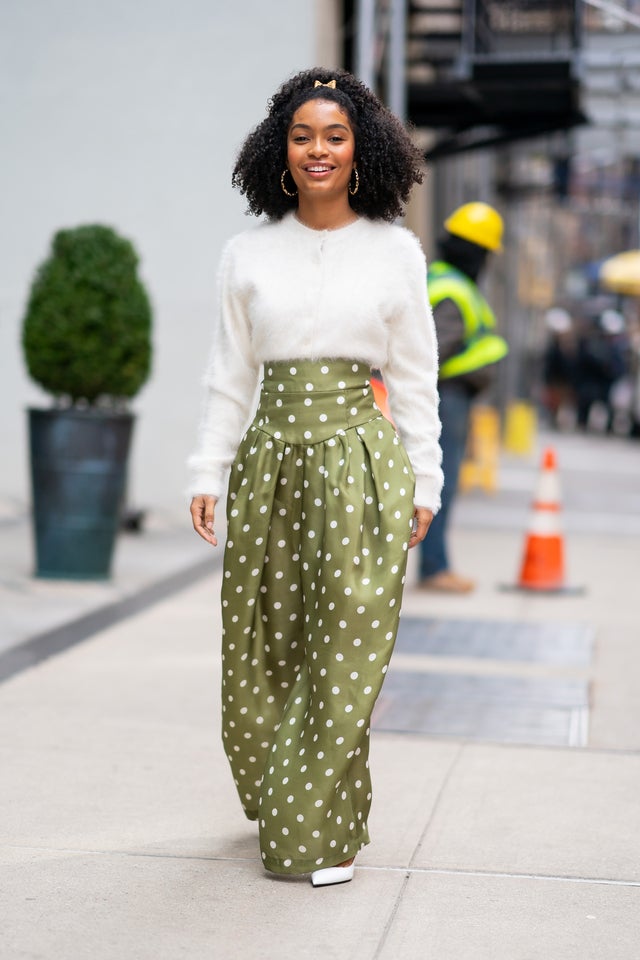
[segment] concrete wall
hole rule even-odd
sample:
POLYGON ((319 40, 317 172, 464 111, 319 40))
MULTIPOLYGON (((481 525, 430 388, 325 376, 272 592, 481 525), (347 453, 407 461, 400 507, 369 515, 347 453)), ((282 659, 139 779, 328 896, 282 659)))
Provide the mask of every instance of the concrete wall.
POLYGON ((242 198, 228 184, 234 156, 246 132, 262 118, 267 98, 287 75, 316 63, 318 26, 323 23, 322 3, 281 0, 276 6, 256 0, 185 0, 180 4, 166 0, 22 0, 0 8, 0 128, 3 132, 0 165, 0 445, 0 516, 21 512, 29 501, 24 407, 50 400, 27 380, 20 345, 21 318, 33 270, 46 255, 55 229, 90 222, 108 223, 134 241, 142 260, 142 273, 155 307, 154 376, 133 404, 139 416, 132 467, 131 500, 138 505, 171 512, 183 509, 184 461, 193 443, 200 404, 199 382, 208 348, 214 299, 216 263, 225 238, 247 225, 242 198))

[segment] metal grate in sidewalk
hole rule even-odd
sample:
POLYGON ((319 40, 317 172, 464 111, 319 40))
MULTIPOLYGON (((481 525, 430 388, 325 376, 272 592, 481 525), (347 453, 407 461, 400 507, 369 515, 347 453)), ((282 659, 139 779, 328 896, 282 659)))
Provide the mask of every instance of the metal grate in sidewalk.
MULTIPOLYGON (((487 665, 475 675, 470 667, 465 673, 440 671, 406 670, 394 668, 393 662, 374 713, 373 726, 379 730, 521 744, 580 747, 587 745, 589 708, 589 683, 583 679, 571 679, 487 674, 487 665)), ((482 660, 534 662, 555 666, 560 664, 583 668, 590 663, 593 644, 593 629, 582 624, 524 624, 487 621, 440 621, 408 618, 402 621, 396 648, 397 653, 444 658, 457 658, 482 660)))
POLYGON ((551 622, 529 623, 489 620, 444 620, 410 617, 402 617, 396 644, 397 652, 423 654, 433 656, 488 659, 588 666, 592 658, 594 638, 594 628, 588 624, 551 622))

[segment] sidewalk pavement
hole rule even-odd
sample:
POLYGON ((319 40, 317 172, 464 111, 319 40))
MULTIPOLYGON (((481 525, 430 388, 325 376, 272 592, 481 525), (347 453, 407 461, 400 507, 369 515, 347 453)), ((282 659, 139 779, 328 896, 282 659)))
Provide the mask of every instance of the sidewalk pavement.
POLYGON ((640 641, 637 598, 640 587, 640 446, 610 438, 555 437, 564 489, 569 580, 585 592, 562 596, 533 596, 499 589, 516 577, 538 462, 503 459, 500 491, 492 500, 475 493, 458 502, 453 540, 458 569, 479 579, 477 593, 460 599, 417 591, 413 556, 403 611, 403 630, 374 722, 371 763, 374 787, 370 846, 360 854, 354 883, 314 891, 306 879, 272 880, 260 868, 255 827, 242 818, 219 740, 219 565, 191 533, 165 522, 137 539, 121 538, 113 585, 52 584, 30 581, 25 524, 9 524, 1 599, 12 632, 5 634, 5 655, 14 657, 0 690, 1 824, 0 957, 4 960, 153 960, 343 958, 357 960, 637 960, 640 955, 640 641), (555 718, 570 713, 578 690, 588 690, 581 738, 551 746, 562 727, 538 722, 553 708, 555 718), (491 738, 482 731, 487 711, 494 718, 491 738), (457 640, 438 645, 438 627, 457 640), (511 723, 523 706, 531 722, 511 723), (60 652, 47 658, 47 637, 60 652))

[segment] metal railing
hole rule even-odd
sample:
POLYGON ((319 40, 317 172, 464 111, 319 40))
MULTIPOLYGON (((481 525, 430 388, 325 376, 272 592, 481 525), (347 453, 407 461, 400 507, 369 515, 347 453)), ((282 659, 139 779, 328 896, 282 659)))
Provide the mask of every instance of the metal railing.
POLYGON ((464 55, 473 62, 508 60, 534 60, 538 61, 566 57, 581 46, 582 26, 582 3, 578 0, 464 0, 463 35, 462 43, 464 55))

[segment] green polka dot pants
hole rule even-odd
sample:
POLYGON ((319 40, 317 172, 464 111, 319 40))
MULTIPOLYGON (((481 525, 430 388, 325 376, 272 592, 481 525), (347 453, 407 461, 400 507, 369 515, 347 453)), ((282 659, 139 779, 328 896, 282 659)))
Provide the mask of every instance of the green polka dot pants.
POLYGON ((258 820, 263 865, 279 874, 298 874, 345 861, 369 841, 366 825, 372 796, 368 757, 371 714, 382 685, 396 636, 413 512, 414 477, 405 452, 393 428, 376 407, 368 381, 369 369, 364 363, 330 360, 266 363, 259 407, 254 421, 242 441, 231 472, 223 585, 223 741, 246 817, 258 820))

